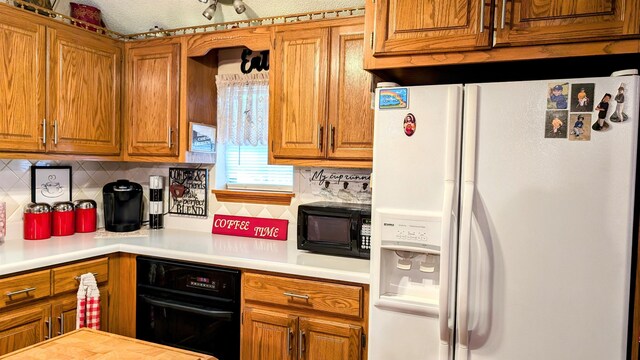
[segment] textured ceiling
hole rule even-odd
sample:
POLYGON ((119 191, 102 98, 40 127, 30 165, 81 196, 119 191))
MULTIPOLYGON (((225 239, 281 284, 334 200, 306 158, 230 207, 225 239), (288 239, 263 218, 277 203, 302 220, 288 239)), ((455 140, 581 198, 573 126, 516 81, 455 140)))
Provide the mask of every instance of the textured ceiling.
MULTIPOLYGON (((104 21, 109 29, 126 34, 144 32, 156 25, 165 29, 241 20, 252 18, 266 17, 333 9, 364 6, 364 0, 244 0, 247 8, 245 13, 239 15, 235 13, 231 0, 220 0, 214 19, 210 21, 203 17, 202 13, 208 5, 195 0, 76 0, 75 2, 94 6, 101 9, 104 21)), ((55 7, 56 11, 65 14, 69 14, 69 0, 59 0, 55 7)))

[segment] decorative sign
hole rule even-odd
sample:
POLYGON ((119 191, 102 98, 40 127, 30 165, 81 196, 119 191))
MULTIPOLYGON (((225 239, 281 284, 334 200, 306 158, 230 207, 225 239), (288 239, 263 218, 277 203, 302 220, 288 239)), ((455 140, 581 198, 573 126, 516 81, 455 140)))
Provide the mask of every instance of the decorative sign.
POLYGON ((197 216, 207 217, 207 213, 208 169, 169 168, 169 213, 173 214, 197 216))
POLYGON ((378 104, 380 109, 391 109, 408 108, 408 88, 394 88, 390 89, 381 89, 379 92, 378 104))
POLYGON ((244 49, 241 56, 241 72, 244 74, 249 74, 253 69, 259 72, 263 70, 268 71, 269 69, 269 50, 261 51, 258 55, 251 57, 252 51, 248 49, 244 49))
POLYGON ((214 126, 192 122, 190 122, 190 132, 189 151, 196 152, 215 153, 216 149, 215 147, 216 143, 216 127, 214 126))
POLYGON ((216 214, 214 217, 212 232, 214 234, 228 235, 276 240, 287 240, 288 220, 264 218, 223 215, 216 214))
POLYGON ((323 200, 352 203, 371 203, 371 193, 370 184, 371 176, 370 171, 354 169, 350 170, 315 168, 300 169, 300 174, 302 178, 300 182, 300 192, 315 195, 323 200))
POLYGON ((71 166, 31 166, 31 201, 39 203, 47 203, 51 205, 56 202, 65 201, 71 201, 72 197, 72 170, 71 166))

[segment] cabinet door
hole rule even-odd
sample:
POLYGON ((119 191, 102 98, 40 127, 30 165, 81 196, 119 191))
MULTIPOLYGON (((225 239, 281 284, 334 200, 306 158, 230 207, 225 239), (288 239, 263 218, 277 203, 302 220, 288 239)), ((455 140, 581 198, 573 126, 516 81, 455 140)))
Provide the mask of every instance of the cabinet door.
POLYGON ((576 0, 504 0, 496 2, 498 11, 496 45, 525 45, 541 43, 555 43, 581 41, 593 39, 608 39, 616 36, 639 33, 640 28, 638 19, 640 0, 594 0, 590 1, 576 0))
POLYGON ((299 318, 299 333, 301 345, 299 350, 301 354, 300 358, 310 360, 345 360, 343 359, 356 360, 361 359, 361 327, 353 325, 317 319, 305 318, 299 318))
MULTIPOLYGON (((77 309, 77 297, 74 293, 69 295, 63 296, 57 298, 58 300, 54 301, 52 306, 53 336, 61 335, 67 333, 76 329, 77 309)), ((108 331, 108 303, 109 299, 107 287, 104 286, 99 288, 100 294, 100 330, 108 331)))
POLYGON ((41 304, 24 307, 20 309, 6 312, 0 316, 0 356, 22 348, 36 344, 49 338, 50 332, 50 304, 41 304))
POLYGON ((294 336, 296 327, 297 317, 288 314, 252 308, 245 308, 242 329, 242 335, 241 358, 247 360, 258 360, 295 359, 296 347, 296 340, 294 336))
POLYGON ((47 144, 49 152, 107 155, 118 155, 120 151, 120 93, 121 49, 117 42, 107 39, 97 38, 90 34, 86 36, 79 31, 70 31, 62 29, 49 29, 49 109, 48 121, 50 135, 47 144))
POLYGON ((44 151, 43 124, 45 117, 45 54, 46 48, 45 27, 29 21, 3 14, 0 8, 0 95, 0 151, 44 151))
POLYGON ((270 131, 273 156, 287 158, 324 158, 326 143, 327 85, 329 49, 328 50, 329 28, 320 28, 307 30, 276 32, 273 67, 271 73, 275 79, 271 94, 272 117, 270 131))
POLYGON ((132 48, 127 51, 127 74, 128 84, 126 121, 128 133, 128 154, 146 156, 150 155, 163 156, 178 156, 178 146, 177 142, 179 114, 179 80, 180 44, 165 44, 162 45, 132 48))
POLYGON ((397 54, 411 54, 479 49, 490 48, 491 28, 484 24, 490 24, 491 9, 489 0, 379 0, 375 2, 375 18, 374 29, 375 43, 373 48, 374 56, 397 54))
POLYGON ((335 159, 372 160, 373 135, 373 111, 371 107, 371 89, 372 75, 363 69, 364 33, 361 25, 339 27, 331 29, 331 68, 329 106, 329 121, 327 158, 335 159))

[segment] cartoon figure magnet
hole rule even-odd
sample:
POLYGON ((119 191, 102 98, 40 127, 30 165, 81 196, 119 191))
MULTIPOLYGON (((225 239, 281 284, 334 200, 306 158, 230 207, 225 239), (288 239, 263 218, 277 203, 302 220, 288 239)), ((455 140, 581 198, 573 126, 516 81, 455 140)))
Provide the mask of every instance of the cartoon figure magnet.
POLYGON ((416 127, 416 121, 415 116, 411 113, 409 113, 405 116, 403 124, 404 128, 404 132, 406 136, 411 136, 415 133, 416 127))
POLYGON ((621 83, 618 89, 618 91, 614 99, 617 102, 615 111, 611 114, 610 119, 613 122, 623 122, 628 120, 628 115, 623 112, 624 108, 625 94, 624 96, 625 88, 625 83, 621 83))
POLYGON ((609 102, 611 98, 611 94, 605 93, 602 99, 599 104, 595 108, 595 110, 598 111, 598 119, 592 124, 592 129, 596 131, 603 131, 609 128, 609 124, 606 122, 606 118, 609 106, 609 102))

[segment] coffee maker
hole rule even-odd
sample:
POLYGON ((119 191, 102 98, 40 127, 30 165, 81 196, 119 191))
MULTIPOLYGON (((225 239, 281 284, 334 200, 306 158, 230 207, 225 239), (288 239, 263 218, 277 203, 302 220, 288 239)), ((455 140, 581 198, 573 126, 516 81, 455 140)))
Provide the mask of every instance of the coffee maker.
POLYGON ((140 229, 142 224, 143 210, 143 190, 140 184, 131 182, 127 180, 116 180, 118 181, 106 184, 103 188, 103 200, 104 206, 105 228, 107 231, 118 232, 123 232, 134 231, 140 229))

